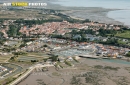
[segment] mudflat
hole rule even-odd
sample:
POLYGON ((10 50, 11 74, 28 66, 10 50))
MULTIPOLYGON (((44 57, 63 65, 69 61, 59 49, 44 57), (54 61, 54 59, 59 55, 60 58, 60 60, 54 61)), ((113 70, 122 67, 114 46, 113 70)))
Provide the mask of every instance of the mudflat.
MULTIPOLYGON (((121 9, 109 9, 98 7, 72 7, 62 6, 58 4, 53 4, 49 2, 47 7, 46 8, 58 10, 67 10, 62 12, 63 13, 74 18, 81 19, 89 19, 93 21, 96 21, 101 23, 112 24, 123 25, 123 23, 118 21, 116 21, 113 19, 108 17, 107 14, 109 11, 119 10, 121 9)), ((54 2, 53 0, 52 2, 54 2)))
POLYGON ((43 72, 39 71, 35 71, 29 76, 19 84, 17 85, 37 85, 41 83, 43 84, 43 83, 47 85, 72 85, 78 81, 79 84, 80 82, 80 85, 99 85, 128 85, 130 84, 129 79, 130 81, 130 69, 129 65, 125 64, 122 64, 109 62, 93 59, 86 59, 84 58, 79 60, 79 63, 72 61, 71 63, 75 64, 73 65, 75 66, 65 66, 65 64, 62 64, 62 65, 64 68, 63 69, 61 68, 58 70, 55 69, 55 67, 50 67, 48 70, 48 71, 43 72))

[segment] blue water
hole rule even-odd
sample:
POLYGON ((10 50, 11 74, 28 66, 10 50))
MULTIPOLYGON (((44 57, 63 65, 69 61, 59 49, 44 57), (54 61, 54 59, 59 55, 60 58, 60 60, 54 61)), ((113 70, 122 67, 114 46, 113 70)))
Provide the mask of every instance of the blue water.
POLYGON ((99 7, 113 9, 121 9, 123 10, 113 11, 108 13, 108 17, 115 19, 117 21, 123 22, 125 25, 130 25, 130 0, 57 0, 59 1, 53 3, 58 4, 59 4, 63 6, 78 7, 99 7))

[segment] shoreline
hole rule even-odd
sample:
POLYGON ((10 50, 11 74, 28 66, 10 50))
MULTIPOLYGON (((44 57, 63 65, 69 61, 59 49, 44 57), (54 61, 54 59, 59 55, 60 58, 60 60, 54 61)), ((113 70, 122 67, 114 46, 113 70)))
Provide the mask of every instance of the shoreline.
POLYGON ((113 24, 118 25, 122 25, 129 26, 127 25, 126 25, 122 22, 121 22, 109 17, 108 16, 107 14, 112 11, 116 11, 121 10, 123 9, 110 9, 99 7, 72 7, 68 6, 70 7, 62 6, 63 5, 53 3, 53 1, 49 1, 48 4, 49 5, 45 8, 49 9, 60 10, 64 10, 64 12, 62 12, 62 13, 67 15, 73 18, 77 19, 86 20, 84 19, 89 19, 93 21, 96 21, 100 23, 113 24))
MULTIPOLYGON (((71 85, 70 83, 73 76, 76 76, 87 73, 89 74, 90 73, 92 74, 93 72, 93 75, 97 75, 98 72, 98 76, 95 78, 99 78, 101 83, 102 82, 105 85, 117 85, 118 82, 115 81, 118 80, 123 77, 122 76, 129 80, 129 65, 125 64, 114 63, 112 62, 100 61, 93 59, 85 59, 81 58, 79 61, 81 62, 79 63, 77 63, 73 66, 75 67, 71 67, 67 66, 62 69, 60 68, 58 72, 54 67, 50 67, 49 70, 44 72, 40 71, 35 71, 24 80, 17 85, 22 85, 29 84, 27 85, 37 84, 39 79, 40 80, 42 81, 46 84, 51 85, 55 83, 57 83, 54 85, 71 85), (29 82, 31 80, 34 82, 29 82), (111 81, 112 82, 107 82, 107 81, 111 81)), ((84 77, 78 77, 76 78, 80 78, 84 84, 88 84, 89 83, 85 83, 84 77)), ((63 63, 62 65, 64 65, 63 63)))

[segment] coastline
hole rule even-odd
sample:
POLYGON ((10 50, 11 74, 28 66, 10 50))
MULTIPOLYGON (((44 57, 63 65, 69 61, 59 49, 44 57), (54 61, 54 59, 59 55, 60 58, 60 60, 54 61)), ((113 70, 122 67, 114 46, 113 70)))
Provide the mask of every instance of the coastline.
MULTIPOLYGON (((54 2, 59 2, 59 0, 44 0, 42 1, 48 4, 46 8, 47 9, 62 10, 64 10, 64 12, 62 12, 62 13, 67 15, 73 18, 78 19, 83 19, 81 20, 86 19, 90 19, 91 21, 95 21, 97 22, 109 24, 122 25, 128 26, 130 25, 125 25, 124 22, 120 22, 119 20, 115 20, 115 19, 111 17, 111 19, 108 15, 108 13, 112 11, 124 10, 126 9, 111 9, 99 7, 72 7, 70 6, 66 7, 68 6, 63 6, 59 4, 58 4, 54 2)), ((42 2, 38 0, 37 0, 37 2, 42 2)), ((26 0, 24 0, 29 2, 30 2, 30 1, 26 0)), ((5 0, 6 3, 8 0, 5 0)), ((31 2, 34 2, 34 0, 32 1, 31 2)))
POLYGON ((54 4, 53 1, 52 2, 48 2, 48 6, 45 8, 49 9, 60 10, 64 10, 62 13, 76 19, 81 19, 82 20, 89 19, 93 21, 96 21, 102 23, 111 24, 120 25, 124 25, 124 23, 119 21, 114 20, 114 19, 107 16, 108 12, 113 11, 120 10, 122 9, 108 9, 100 7, 68 7, 57 4, 54 4))
MULTIPOLYGON (((129 72, 129 65, 125 64, 123 64, 111 62, 102 61, 93 59, 84 59, 82 58, 78 61, 80 61, 80 63, 76 63, 73 67, 65 66, 65 67, 61 69, 61 68, 57 71, 54 67, 50 67, 48 71, 43 71, 45 72, 39 71, 33 71, 33 73, 32 73, 24 80, 17 85, 23 85, 27 84, 30 85, 35 84, 35 85, 39 82, 37 81, 40 80, 47 84, 47 85, 51 85, 55 83, 55 85, 71 85, 70 83, 73 76, 76 76, 81 75, 86 73, 88 76, 90 72, 91 74, 96 76, 97 75, 96 79, 99 78, 101 83, 103 83, 103 85, 118 85, 120 79, 124 78, 129 80, 130 79, 129 72), (28 82, 31 81, 33 82, 28 82), (111 82, 108 82, 109 81, 111 82)), ((85 85, 86 85, 84 78, 86 77, 78 77, 76 78, 80 78, 84 84, 85 85)), ((127 84, 129 83, 129 81, 128 83, 126 79, 124 82, 127 82, 127 84)), ((64 64, 63 64, 61 65, 66 65, 64 64)), ((94 85, 93 82, 92 85, 94 85)), ((93 80, 95 79, 94 77, 93 80)), ((97 81, 96 83, 98 83, 97 81)))

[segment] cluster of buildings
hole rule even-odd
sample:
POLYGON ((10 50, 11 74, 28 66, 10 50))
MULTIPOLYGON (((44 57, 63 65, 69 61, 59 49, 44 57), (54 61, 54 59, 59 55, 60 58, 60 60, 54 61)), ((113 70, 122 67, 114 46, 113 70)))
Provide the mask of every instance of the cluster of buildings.
POLYGON ((8 69, 0 65, 0 74, 3 72, 7 71, 8 69))
POLYGON ((89 48, 89 50, 94 49, 95 51, 94 53, 99 56, 106 57, 121 58, 127 53, 130 51, 130 49, 128 48, 119 47, 106 45, 93 43, 91 42, 92 43, 86 42, 81 42, 81 43, 74 41, 70 41, 72 40, 67 41, 63 39, 50 38, 44 37, 45 38, 40 38, 39 40, 32 42, 28 42, 28 45, 27 46, 22 48, 23 50, 30 51, 34 51, 32 52, 36 51, 40 52, 41 51, 43 52, 48 51, 55 51, 59 50, 60 51, 69 49, 74 48, 78 50, 81 50, 85 51, 87 50, 84 50, 86 46, 87 48, 88 50, 88 48, 91 44, 91 48, 89 48), (46 42, 48 46, 49 47, 43 47, 43 46, 46 42), (38 51, 39 49, 40 51, 38 51))
POLYGON ((84 23, 80 24, 82 23, 70 23, 66 21, 62 21, 64 22, 57 22, 45 23, 41 25, 34 25, 34 26, 29 28, 28 26, 25 26, 21 28, 20 32, 27 35, 34 34, 40 34, 44 33, 47 34, 51 34, 55 33, 63 35, 66 33, 73 31, 67 28, 70 28, 85 29, 91 29, 95 31, 99 30, 101 28, 108 29, 112 29, 119 30, 120 28, 120 26, 116 25, 109 25, 111 24, 107 25, 109 24, 99 23, 92 22, 84 23))
POLYGON ((45 38, 41 38, 38 40, 32 41, 25 43, 28 45, 26 46, 21 48, 21 50, 23 50, 29 52, 41 52, 53 50, 59 49, 65 46, 59 47, 59 45, 63 45, 67 44, 67 41, 63 39, 50 38, 44 37, 45 38), (47 46, 44 46, 45 45, 47 46))
MULTIPOLYGON (((102 28, 105 29, 112 29, 117 30, 121 29, 121 26, 119 25, 114 25, 101 23, 95 22, 78 23, 70 23, 66 21, 61 21, 63 22, 51 22, 45 23, 41 25, 33 25, 33 26, 29 28, 30 27, 26 26, 21 27, 20 32, 27 35, 38 34, 43 34, 41 33, 48 34, 52 34, 54 33, 64 35, 64 34, 72 31, 71 28, 84 29, 92 29, 93 31, 97 31, 102 28)), ((41 39, 44 43, 51 44, 51 43, 55 44, 55 49, 59 49, 64 46, 61 45, 67 46, 70 45, 70 47, 78 46, 82 45, 86 45, 90 44, 90 43, 87 43, 87 44, 83 42, 84 43, 80 43, 73 41, 67 41, 63 39, 50 38, 44 37, 42 38, 40 38, 40 40, 36 42, 28 42, 26 47, 23 47, 22 50, 31 51, 43 51, 47 50, 46 48, 42 48, 43 44, 44 45, 41 41, 40 43, 41 39)), ((91 43, 93 45, 94 45, 96 49, 97 47, 97 54, 100 54, 104 56, 117 57, 121 55, 123 55, 130 50, 126 48, 117 47, 113 46, 109 46, 100 44, 91 43)), ((102 40, 103 41, 107 41, 107 38, 95 36, 94 35, 86 34, 86 37, 85 38, 90 40, 91 41, 95 40, 96 39, 102 40)), ((7 21, 7 20, 3 22, 3 26, 7 27, 5 28, 7 29, 3 29, 0 31, 4 33, 4 35, 8 35, 6 34, 6 30, 8 30, 8 27, 9 23, 13 23, 13 21, 7 21)), ((75 35, 73 38, 82 37, 79 35, 75 35)), ((49 47, 48 49, 50 49, 49 47)))
MULTIPOLYGON (((108 40, 108 38, 106 37, 98 36, 90 34, 86 34, 84 38, 90 41, 93 41, 97 40, 104 41, 104 42, 108 40)), ((73 39, 78 39, 79 38, 80 40, 81 36, 80 34, 77 34, 73 36, 73 39)))
POLYGON ((99 55, 102 55, 104 57, 109 57, 118 58, 122 58, 126 53, 130 51, 130 49, 121 47, 112 46, 99 44, 96 44, 95 47, 97 48, 97 52, 95 52, 99 55))

